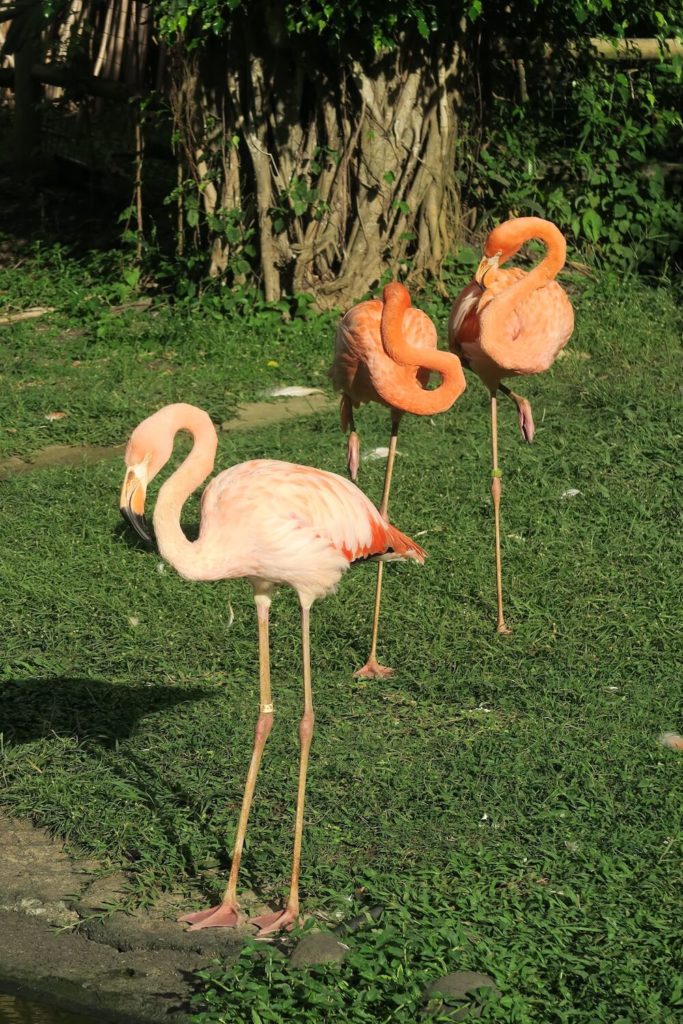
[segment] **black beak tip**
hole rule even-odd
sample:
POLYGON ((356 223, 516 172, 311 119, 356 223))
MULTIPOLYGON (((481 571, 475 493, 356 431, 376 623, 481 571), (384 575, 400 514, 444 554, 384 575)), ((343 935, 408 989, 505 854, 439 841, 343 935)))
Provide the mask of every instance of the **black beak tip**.
POLYGON ((128 524, 132 527, 148 548, 154 549, 154 538, 150 529, 144 516, 134 513, 128 506, 120 506, 121 514, 128 524))

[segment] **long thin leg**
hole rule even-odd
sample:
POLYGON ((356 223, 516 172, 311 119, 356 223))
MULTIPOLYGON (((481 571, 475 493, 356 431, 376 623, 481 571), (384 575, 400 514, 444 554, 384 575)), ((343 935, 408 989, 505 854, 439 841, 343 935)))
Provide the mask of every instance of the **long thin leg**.
POLYGON ((508 634, 512 631, 505 624, 503 612, 502 583, 502 572, 500 542, 500 508, 501 482, 502 472, 498 465, 497 424, 497 405, 496 390, 491 392, 491 429, 492 451, 492 469, 491 492, 494 506, 496 577, 498 613, 497 629, 499 633, 508 634))
POLYGON ((259 769, 264 748, 273 724, 273 706, 271 696, 269 646, 269 614, 271 599, 267 594, 256 594, 255 599, 257 610, 259 633, 260 711, 256 726, 252 756, 246 780, 236 838, 232 855, 231 866, 228 882, 221 904, 212 908, 183 916, 178 920, 191 923, 190 931, 210 927, 229 927, 242 923, 236 893, 238 876, 249 815, 259 769))
POLYGON ((355 430, 352 401, 348 395, 343 393, 340 404, 340 415, 342 430, 346 432, 348 429, 349 433, 347 444, 347 468, 350 479, 354 482, 357 480, 360 458, 360 444, 358 435, 355 430))
MULTIPOLYGON (((371 649, 366 664, 354 673, 354 677, 365 678, 385 678, 393 674, 393 669, 380 665, 377 659, 377 648, 382 588, 384 563, 380 560, 377 565, 377 577, 372 630, 371 649)), ((388 505, 396 453, 399 423, 399 419, 392 416, 390 441, 385 474, 383 494, 379 510, 383 517, 388 520, 388 505)))
POLYGON ((302 653, 304 690, 304 711, 299 726, 300 748, 300 767, 295 824, 292 865, 289 898, 285 910, 253 919, 250 923, 259 925, 260 929, 257 937, 262 937, 292 925, 297 922, 299 914, 299 885, 306 785, 309 754, 313 733, 315 716, 313 711, 310 663, 309 616, 309 607, 301 605, 302 653))
POLYGON ((521 435, 524 441, 528 443, 532 443, 535 432, 535 428, 531 405, 527 399, 516 393, 506 386, 501 383, 497 386, 503 394, 514 402, 517 408, 518 422, 521 435))

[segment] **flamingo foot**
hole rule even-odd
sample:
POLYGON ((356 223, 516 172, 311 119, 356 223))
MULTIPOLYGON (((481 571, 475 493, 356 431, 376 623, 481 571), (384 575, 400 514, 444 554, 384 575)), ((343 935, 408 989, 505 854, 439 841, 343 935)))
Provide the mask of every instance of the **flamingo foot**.
POLYGON ((274 912, 250 919, 249 924, 257 926, 259 930, 255 938, 263 938, 282 930, 291 931, 295 924, 299 923, 298 913, 288 909, 274 912))
POLYGON ((393 675, 395 670, 389 667, 383 666, 373 657, 369 657, 367 663, 361 668, 354 672, 354 678, 375 679, 383 679, 388 678, 393 675))
POLYGON ((347 443, 347 467, 350 478, 354 483, 357 479, 360 460, 360 445, 359 438, 356 432, 352 431, 349 435, 347 443))
POLYGON ((513 631, 511 628, 506 625, 504 621, 498 623, 497 628, 497 632, 501 635, 511 635, 513 631))
POLYGON ((532 443, 535 433, 535 428, 531 405, 527 399, 518 397, 517 404, 518 422, 521 435, 524 441, 528 443, 532 443))
POLYGON ((229 927, 236 927, 245 922, 237 905, 226 903, 200 911, 195 912, 179 917, 177 921, 191 924, 188 931, 196 931, 206 928, 229 927))

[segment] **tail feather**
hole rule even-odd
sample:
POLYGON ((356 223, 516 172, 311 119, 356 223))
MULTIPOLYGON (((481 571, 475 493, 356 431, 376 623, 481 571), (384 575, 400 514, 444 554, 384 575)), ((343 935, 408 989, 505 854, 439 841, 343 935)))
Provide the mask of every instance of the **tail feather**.
POLYGON ((367 547, 352 553, 343 551, 354 565, 364 562, 416 560, 420 565, 424 563, 427 553, 414 541, 391 524, 384 523, 373 532, 373 542, 367 547))
POLYGON ((405 534, 389 523, 386 528, 389 536, 389 550, 384 557, 391 558, 415 560, 420 564, 423 564, 427 555, 426 551, 419 545, 405 534))

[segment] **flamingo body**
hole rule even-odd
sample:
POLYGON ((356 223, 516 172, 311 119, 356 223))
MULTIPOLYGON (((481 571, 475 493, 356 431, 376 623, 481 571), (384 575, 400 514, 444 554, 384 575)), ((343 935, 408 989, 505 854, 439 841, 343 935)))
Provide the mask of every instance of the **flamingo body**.
MULTIPOLYGON (((360 459, 360 447, 354 424, 353 409, 362 404, 374 401, 390 409, 391 433, 380 512, 387 518, 389 498, 400 421, 405 411, 422 416, 446 411, 465 389, 465 380, 458 355, 438 351, 435 325, 424 312, 412 306, 408 290, 398 282, 392 282, 384 288, 382 301, 374 299, 359 303, 346 313, 337 328, 334 361, 328 373, 336 389, 342 392, 340 407, 342 430, 350 431, 347 448, 347 467, 352 480, 356 480, 360 459), (433 390, 426 390, 432 370, 441 375, 441 383, 433 390)), ((378 566, 370 655, 366 664, 354 674, 367 678, 380 678, 390 675, 392 670, 379 664, 376 654, 378 635, 383 566, 378 566)))
MULTIPOLYGON (((417 387, 426 389, 431 371, 418 365, 398 365, 386 352, 382 343, 381 326, 384 303, 377 299, 361 302, 348 311, 338 325, 335 340, 335 356, 329 375, 336 390, 342 391, 350 400, 355 408, 373 401, 393 409, 400 415, 411 410, 412 397, 417 387), (383 396, 391 393, 393 403, 383 396)), ((433 321, 422 311, 410 305, 404 314, 403 329, 416 349, 437 349, 437 336, 433 321)))
POLYGON ((496 571, 499 633, 509 633, 503 614, 500 524, 501 471, 498 466, 496 393, 499 389, 514 401, 517 407, 520 430, 525 441, 531 442, 535 430, 530 402, 502 384, 505 377, 536 374, 548 369, 571 336, 574 324, 573 310, 567 294, 554 279, 565 263, 566 242, 558 228, 550 222, 536 217, 510 219, 495 228, 486 239, 483 258, 472 281, 461 292, 453 303, 449 320, 449 346, 489 389, 491 397, 492 475, 491 490, 494 506, 496 571), (546 244, 546 256, 529 272, 500 266, 513 256, 524 242, 534 237, 546 244))
POLYGON ((548 369, 571 336, 574 324, 573 310, 567 295, 556 281, 549 282, 543 289, 532 293, 511 310, 502 323, 496 316, 495 297, 516 280, 524 279, 524 271, 507 271, 511 279, 482 293, 480 286, 473 282, 465 288, 454 302, 449 320, 450 347, 489 388, 495 388, 507 377, 536 374, 548 369))
POLYGON ((301 600, 309 604, 333 591, 341 576, 355 560, 370 558, 424 558, 422 549, 385 521, 373 504, 354 484, 338 475, 315 468, 273 460, 255 460, 240 464, 218 474, 204 490, 201 505, 201 526, 194 564, 178 566, 182 575, 192 579, 214 580, 243 577, 274 585, 285 584, 296 590, 301 600))
POLYGON ((296 589, 301 607, 304 708, 299 726, 300 764, 289 899, 285 909, 252 920, 263 935, 294 925, 300 911, 298 894, 307 768, 314 723, 309 650, 309 610, 315 600, 331 592, 352 562, 369 558, 425 561, 424 550, 389 523, 354 484, 330 472, 274 460, 255 460, 232 467, 216 476, 202 494, 199 537, 191 543, 179 525, 183 503, 213 470, 217 443, 216 429, 205 412, 190 405, 178 404, 163 408, 140 424, 132 434, 125 454, 126 470, 119 504, 123 515, 145 539, 151 540, 143 517, 147 485, 171 458, 176 432, 187 429, 195 439, 191 452, 160 489, 154 513, 154 528, 160 553, 183 577, 193 580, 216 580, 244 577, 251 582, 256 603, 259 633, 260 702, 252 756, 245 786, 228 883, 222 902, 217 906, 181 917, 193 929, 237 926, 242 920, 237 897, 237 881, 250 809, 262 754, 273 724, 274 710, 270 685, 269 618, 272 590, 281 583, 296 589))

